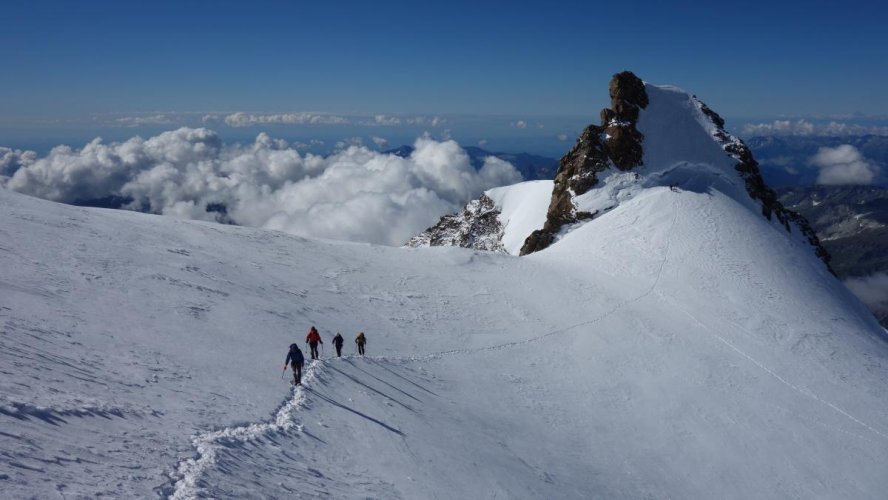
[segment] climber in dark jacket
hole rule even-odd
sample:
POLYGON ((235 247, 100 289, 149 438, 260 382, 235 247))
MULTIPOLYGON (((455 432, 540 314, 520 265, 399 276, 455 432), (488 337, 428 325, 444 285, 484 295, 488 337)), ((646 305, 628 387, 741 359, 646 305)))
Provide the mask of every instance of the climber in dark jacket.
POLYGON ((338 331, 337 333, 332 340, 336 350, 337 357, 341 357, 341 352, 344 341, 344 340, 340 333, 338 331))
POLYGON ((290 345, 288 354, 285 360, 284 371, 286 370, 288 363, 292 367, 294 378, 294 385, 301 385, 301 379, 302 369, 304 362, 304 356, 298 345, 294 343, 290 345))

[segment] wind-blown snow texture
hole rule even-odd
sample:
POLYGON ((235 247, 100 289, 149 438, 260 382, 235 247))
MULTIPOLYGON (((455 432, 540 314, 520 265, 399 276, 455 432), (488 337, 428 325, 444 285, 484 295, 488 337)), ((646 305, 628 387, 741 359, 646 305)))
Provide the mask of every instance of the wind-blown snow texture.
MULTIPOLYGON (((826 269, 803 239, 764 219, 738 183, 696 156, 627 189, 609 211, 567 232, 552 247, 527 257, 457 248, 404 249, 303 239, 282 233, 124 212, 59 205, 0 189, 0 451, 0 483, 4 496, 220 497, 455 498, 881 498, 888 485, 888 343, 873 317, 826 269), (334 332, 368 332, 367 358, 354 357, 350 340, 343 359, 324 359, 309 364, 304 387, 294 390, 279 376, 288 344, 300 341, 313 323, 328 343, 334 332)), ((516 217, 513 223, 530 227, 542 219, 516 217)), ((497 193, 497 204, 508 205, 508 192, 497 193)), ((641 119, 638 126, 647 136, 653 129, 641 119)), ((645 165, 657 168, 657 158, 645 156, 645 165)))
POLYGON ((2 455, 0 466, 6 496, 65 494, 260 496, 315 495, 394 497, 468 496, 557 497, 880 497, 885 490, 888 455, 886 346, 873 319, 804 247, 725 195, 652 188, 529 259, 446 247, 414 250, 306 240, 280 233, 53 204, 0 190, 2 245, 2 455), (316 323, 329 340, 332 331, 368 331, 370 358, 325 359, 310 366, 305 388, 293 393, 278 376, 286 346, 316 323))

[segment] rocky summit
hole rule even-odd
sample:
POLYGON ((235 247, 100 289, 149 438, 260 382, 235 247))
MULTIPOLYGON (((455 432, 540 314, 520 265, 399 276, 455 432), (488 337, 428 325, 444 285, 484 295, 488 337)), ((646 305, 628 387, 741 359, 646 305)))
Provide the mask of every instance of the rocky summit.
MULTIPOLYGON (((756 160, 744 142, 726 131, 725 122, 718 114, 695 96, 675 88, 646 84, 632 72, 624 71, 613 76, 609 86, 611 105, 600 113, 601 123, 586 126, 571 150, 561 158, 542 224, 535 226, 517 225, 525 232, 518 254, 525 255, 545 249, 582 223, 599 217, 643 189, 658 187, 706 190, 723 189, 785 231, 799 236, 829 268, 830 255, 807 220, 781 203, 775 191, 765 183, 756 160), (726 180, 730 187, 715 187, 726 180)), ((501 244, 504 226, 509 222, 499 207, 486 195, 480 199, 469 202, 462 213, 444 216, 441 221, 410 241, 407 246, 459 246, 476 249, 512 252, 501 244)))
POLYGON ((612 107, 601 110, 601 125, 590 125, 582 132, 576 144, 560 161, 560 167, 556 175, 551 201, 544 226, 527 237, 521 252, 522 256, 549 247, 563 226, 582 220, 591 218, 598 214, 576 210, 572 200, 574 196, 582 195, 598 183, 597 175, 611 166, 628 171, 642 163, 642 135, 635 126, 640 110, 648 106, 648 97, 643 82, 631 72, 625 71, 614 75, 609 86, 612 107))

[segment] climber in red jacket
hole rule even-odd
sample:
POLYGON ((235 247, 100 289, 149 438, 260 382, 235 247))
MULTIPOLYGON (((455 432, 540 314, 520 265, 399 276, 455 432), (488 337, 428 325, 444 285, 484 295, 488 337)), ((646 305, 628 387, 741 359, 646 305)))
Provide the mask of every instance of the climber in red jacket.
POLYGON ((311 357, 312 360, 319 358, 318 353, 318 343, 323 344, 323 342, 316 328, 313 325, 306 336, 306 343, 308 343, 310 347, 311 357))

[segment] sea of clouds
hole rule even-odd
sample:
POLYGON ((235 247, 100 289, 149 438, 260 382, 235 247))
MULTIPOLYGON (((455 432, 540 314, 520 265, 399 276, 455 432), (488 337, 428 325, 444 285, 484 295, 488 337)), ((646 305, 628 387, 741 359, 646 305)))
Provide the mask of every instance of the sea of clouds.
POLYGON ((33 152, 0 148, 0 184, 9 189, 58 202, 79 203, 116 196, 127 200, 124 208, 199 220, 211 220, 284 231, 303 236, 394 245, 399 245, 488 188, 521 182, 521 175, 510 163, 488 156, 480 169, 473 168, 466 152, 453 140, 436 141, 425 135, 415 140, 415 150, 408 158, 377 152, 359 144, 347 145, 328 157, 302 153, 283 140, 276 140, 261 132, 252 144, 227 144, 211 129, 183 127, 145 139, 135 137, 123 142, 106 144, 97 138, 80 149, 59 145, 42 158, 33 152))

